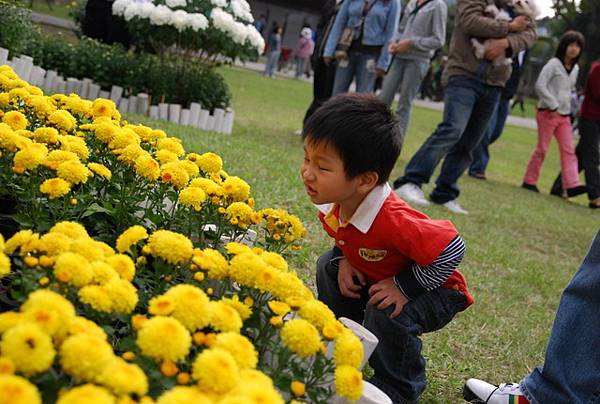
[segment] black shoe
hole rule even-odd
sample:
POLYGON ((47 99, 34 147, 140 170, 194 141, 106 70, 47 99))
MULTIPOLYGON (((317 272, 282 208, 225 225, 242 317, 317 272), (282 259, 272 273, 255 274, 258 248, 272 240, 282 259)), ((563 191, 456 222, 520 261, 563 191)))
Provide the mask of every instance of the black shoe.
POLYGON ((600 209, 600 204, 597 204, 593 202, 590 202, 589 205, 590 208, 593 209, 600 209))
POLYGON ((373 376, 369 379, 367 381, 382 391, 392 400, 393 404, 415 404, 419 401, 411 401, 404 398, 398 391, 388 384, 373 376))
POLYGON ((576 187, 566 189, 566 193, 568 197, 574 197, 583 194, 587 192, 587 190, 586 186, 581 185, 576 187))
POLYGON ((564 194, 563 196, 563 192, 562 188, 552 188, 550 192, 550 195, 556 196, 562 198, 566 196, 564 194))
POLYGON ((524 182, 523 182, 521 186, 521 187, 530 191, 532 191, 538 193, 540 192, 537 186, 535 185, 528 184, 524 182))
POLYGON ((487 179, 484 173, 476 172, 469 172, 468 175, 473 178, 481 180, 485 180, 487 179))

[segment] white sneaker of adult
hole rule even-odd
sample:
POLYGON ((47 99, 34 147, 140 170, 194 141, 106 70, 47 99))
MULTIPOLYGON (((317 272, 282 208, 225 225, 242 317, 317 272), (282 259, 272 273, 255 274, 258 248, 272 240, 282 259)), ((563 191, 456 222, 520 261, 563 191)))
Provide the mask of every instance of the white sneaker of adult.
POLYGON ((529 403, 520 388, 520 384, 504 383, 496 386, 481 380, 471 378, 465 384, 463 394, 465 400, 475 403, 500 404, 524 404, 529 403))
POLYGON ((455 200, 451 200, 441 205, 443 206, 448 210, 454 213, 461 214, 468 214, 469 212, 460 206, 460 204, 455 200))
POLYGON ((394 191, 399 197, 408 202, 416 205, 423 206, 429 206, 430 202, 426 199, 422 190, 420 187, 413 183, 406 183, 401 186, 394 191))

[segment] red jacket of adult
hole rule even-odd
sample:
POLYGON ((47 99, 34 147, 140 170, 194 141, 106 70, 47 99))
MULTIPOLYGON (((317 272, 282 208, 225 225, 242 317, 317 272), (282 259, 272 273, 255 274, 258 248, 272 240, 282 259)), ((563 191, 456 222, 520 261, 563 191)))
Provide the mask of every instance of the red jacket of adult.
POLYGON ((600 121, 600 60, 592 65, 587 80, 584 95, 584 100, 581 107, 580 116, 587 120, 600 121))

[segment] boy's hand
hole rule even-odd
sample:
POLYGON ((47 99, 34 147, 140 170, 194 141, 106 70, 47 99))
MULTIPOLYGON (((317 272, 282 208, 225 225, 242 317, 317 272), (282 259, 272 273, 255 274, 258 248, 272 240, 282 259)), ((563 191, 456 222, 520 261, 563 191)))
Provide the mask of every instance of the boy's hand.
POLYGON ((343 296, 357 299, 361 297, 359 293, 358 293, 366 283, 366 279, 363 273, 353 267, 344 257, 339 261, 338 282, 340 290, 343 296), (361 285, 356 285, 354 281, 354 276, 357 277, 361 285))
POLYGON ((404 305, 409 301, 406 297, 398 288, 394 282, 393 278, 389 277, 371 286, 369 290, 370 298, 367 304, 376 305, 378 309, 383 310, 393 304, 395 307, 394 311, 390 314, 390 318, 395 318, 400 314, 404 305))

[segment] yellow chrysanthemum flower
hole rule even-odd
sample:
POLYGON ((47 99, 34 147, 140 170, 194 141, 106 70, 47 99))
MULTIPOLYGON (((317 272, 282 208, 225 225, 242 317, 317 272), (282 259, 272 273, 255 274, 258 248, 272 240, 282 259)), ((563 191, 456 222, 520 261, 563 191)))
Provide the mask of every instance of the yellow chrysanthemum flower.
POLYGON ((252 310, 251 306, 244 303, 244 302, 240 301, 238 296, 235 295, 230 298, 222 298, 221 301, 226 304, 235 309, 238 313, 243 321, 247 320, 252 314, 252 310))
POLYGON ((179 138, 172 137, 168 138, 163 138, 158 140, 156 146, 158 150, 167 150, 173 153, 178 157, 184 155, 185 151, 183 147, 179 138))
POLYGON ((149 238, 147 246, 153 256, 161 258, 169 263, 176 265, 180 265, 190 260, 193 252, 193 244, 188 238, 180 234, 166 230, 158 230, 152 234, 149 238))
POLYGON ((243 201, 247 200, 250 194, 250 187, 245 181, 238 177, 234 176, 228 176, 223 182, 222 186, 224 193, 234 201, 243 201))
POLYGON ((107 291, 108 297, 112 301, 111 311, 115 313, 131 313, 137 304, 139 299, 136 288, 131 282, 118 278, 113 278, 102 286, 107 291))
POLYGON ((47 370, 52 364, 56 353, 50 336, 42 331, 38 326, 32 323, 23 322, 7 330, 3 335, 0 347, 3 356, 10 358, 15 366, 16 370, 26 376, 30 376, 47 370))
POLYGON ((107 289, 102 286, 96 285, 90 285, 84 287, 79 290, 78 295, 79 299, 82 303, 90 305, 96 311, 108 313, 112 312, 113 307, 113 303, 111 300, 107 289))
POLYGON ((187 284, 182 284, 171 287, 164 295, 174 299, 175 306, 171 315, 182 323, 188 330, 193 331, 205 327, 211 320, 211 307, 207 296, 200 288, 187 284))
POLYGON ((59 338, 66 335, 73 319, 75 318, 75 307, 66 298, 59 294, 45 289, 39 289, 29 294, 25 302, 21 307, 21 311, 24 313, 39 308, 55 312, 60 320, 59 326, 55 333, 59 338))
POLYGON ((213 404, 214 401, 194 387, 177 386, 165 392, 157 399, 156 404, 213 404))
POLYGON ((66 110, 57 110, 48 116, 47 122, 52 124, 56 126, 60 129, 62 129, 68 132, 73 130, 77 122, 75 118, 66 110))
POLYGON ((234 332, 227 332, 218 334, 213 345, 210 347, 216 349, 222 349, 228 351, 232 356, 240 369, 255 368, 258 362, 258 354, 250 340, 246 337, 234 332))
POLYGON ((274 252, 266 251, 260 255, 262 260, 269 265, 273 267, 282 271, 288 271, 288 265, 286 261, 280 254, 274 252))
POLYGON ((59 140, 61 144, 60 150, 69 151, 74 153, 82 160, 87 160, 90 153, 86 143, 84 139, 76 136, 60 136, 59 140))
POLYGON ((346 328, 342 323, 336 320, 337 321, 331 321, 325 324, 322 330, 323 337, 328 340, 333 340, 343 333, 346 328))
POLYGON ((0 404, 42 404, 41 397, 36 387, 26 379, 15 375, 0 375, 0 404))
POLYGON ((68 332, 69 336, 81 334, 88 334, 96 336, 105 340, 108 338, 105 332, 102 328, 92 321, 80 316, 76 316, 71 322, 68 332))
POLYGON ((190 179, 197 177, 199 174, 199 168, 192 162, 188 160, 181 160, 178 162, 183 169, 187 172, 190 179))
POLYGON ((210 303, 211 317, 210 324, 217 330, 224 332, 237 332, 239 333, 243 324, 241 319, 238 313, 235 309, 223 302, 219 301, 210 303))
POLYGON ((64 341, 60 348, 59 355, 59 360, 64 372, 75 378, 78 381, 96 381, 104 370, 112 361, 115 357, 111 345, 104 339, 96 335, 84 333, 80 333, 69 337, 64 341))
POLYGON ((204 391, 220 394, 226 393, 234 387, 238 382, 240 377, 239 370, 235 360, 230 353, 222 349, 204 349, 196 358, 193 365, 192 376, 198 383, 199 388, 204 391))
POLYGON ((0 278, 4 277, 10 273, 11 265, 10 259, 3 253, 0 250, 0 278))
POLYGON ((74 184, 85 183, 88 179, 91 174, 90 170, 86 166, 80 162, 75 160, 68 160, 58 165, 57 169, 57 173, 58 177, 62 178, 74 184))
MULTIPOLYGON (((44 234, 37 243, 37 247, 38 251, 47 253, 50 256, 54 256, 59 254, 63 252, 69 251, 72 240, 69 236, 58 232, 52 232, 44 234)), ((61 181, 65 180, 60 179, 61 181)))
POLYGON ((14 374, 15 370, 15 366, 13 362, 10 358, 0 356, 0 375, 7 375, 14 374))
POLYGON ((112 256, 105 259, 105 262, 113 268, 118 274, 121 278, 131 282, 135 275, 135 265, 130 257, 122 254, 117 254, 112 256))
MULTIPOLYGON (((233 280, 245 286, 255 286, 257 274, 262 273, 267 265, 258 256, 253 253, 242 253, 233 257, 230 262, 229 275, 233 280)), ((228 246, 232 244, 233 243, 229 243, 228 246)))
POLYGON ((132 246, 140 241, 148 238, 148 234, 145 228, 138 225, 134 225, 125 230, 117 239, 116 244, 116 248, 118 252, 123 253, 127 252, 132 246))
POLYGON ((175 308, 176 303, 174 299, 167 295, 159 295, 161 296, 156 296, 149 301, 148 309, 148 313, 159 316, 167 316, 171 314, 175 308))
POLYGON ((26 129, 28 127, 29 123, 27 119, 24 114, 18 111, 10 111, 5 113, 1 120, 8 125, 14 130, 26 129))
POLYGON ((57 312, 48 308, 38 306, 22 311, 23 316, 22 317, 24 321, 35 324, 45 333, 51 336, 55 335, 61 327, 61 322, 62 320, 57 312))
POLYGON ((110 170, 105 166, 101 164, 95 163, 88 163, 88 168, 94 173, 107 180, 109 180, 112 178, 112 174, 110 170))
POLYGON ((290 313, 291 308, 288 303, 272 300, 267 303, 267 304, 273 313, 279 316, 285 316, 289 311, 290 313))
POLYGON ((161 150, 159 150, 154 153, 156 158, 160 163, 161 164, 165 164, 179 161, 177 154, 165 149, 161 150))
POLYGON ((211 152, 207 152, 197 157, 195 161, 194 161, 203 172, 208 174, 217 173, 221 170, 223 166, 223 162, 221 157, 216 154, 211 152))
POLYGON ((43 144, 39 143, 34 143, 17 152, 14 157, 13 161, 15 165, 21 165, 27 169, 31 169, 35 168, 42 163, 45 159, 48 153, 48 149, 43 144))
POLYGON ((67 161, 73 160, 79 162, 79 157, 75 153, 67 151, 61 150, 53 150, 48 154, 46 158, 42 164, 47 167, 53 170, 57 170, 58 166, 67 161))
POLYGON ((149 154, 144 154, 136 159, 134 167, 137 173, 141 176, 149 180, 153 181, 159 178, 161 172, 159 163, 149 154))
POLYGON ((58 143, 58 133, 57 129, 49 127, 39 127, 34 132, 34 139, 36 142, 50 144, 54 144, 58 143))
POLYGON ((166 183, 171 184, 177 189, 182 189, 187 186, 189 180, 189 176, 187 172, 178 161, 164 164, 161 167, 161 172, 160 176, 162 181, 166 183))
POLYGON ((308 321, 315 326, 320 330, 322 330, 325 324, 330 322, 335 321, 335 315, 329 308, 326 304, 316 299, 311 299, 302 303, 302 304, 298 312, 300 316, 304 319, 308 321))
POLYGON ((282 404, 285 402, 282 396, 275 388, 270 378, 259 371, 247 369, 240 372, 241 378, 237 385, 225 397, 219 404, 238 404, 253 403, 276 404, 282 404))
POLYGON ((77 253, 89 261, 103 260, 105 256, 105 249, 102 242, 97 241, 89 237, 80 237, 71 241, 70 251, 77 253))
POLYGON ((92 125, 83 125, 79 128, 86 130, 91 129, 99 140, 106 144, 109 144, 120 130, 120 127, 116 125, 112 122, 108 121, 109 122, 99 122, 92 125))
POLYGON ((108 99, 98 98, 93 101, 92 108, 92 115, 94 118, 102 116, 111 117, 116 110, 116 106, 114 102, 108 99))
POLYGON ((148 381, 146 375, 140 367, 134 364, 130 364, 120 358, 116 358, 103 370, 98 379, 98 383, 108 388, 113 394, 120 395, 136 394, 142 396, 146 394, 148 390, 148 381))
POLYGON ((111 279, 119 277, 118 273, 108 264, 102 261, 92 261, 90 265, 93 275, 91 283, 102 285, 106 283, 111 279))
POLYGON ((207 195, 211 196, 215 196, 219 197, 223 195, 223 191, 221 186, 215 182, 210 179, 206 178, 195 178, 190 182, 189 187, 196 187, 202 189, 207 195))
POLYGON ((205 193, 202 189, 195 187, 187 187, 182 190, 179 195, 178 199, 181 204, 186 207, 190 207, 197 211, 200 211, 204 202, 205 202, 207 197, 205 193))
POLYGON ((209 278, 216 279, 222 279, 226 277, 228 272, 228 267, 229 265, 226 259, 222 256, 220 252, 213 249, 207 248, 203 250, 195 250, 193 254, 193 263, 198 266, 201 270, 206 271, 209 278))
POLYGON ((59 397, 56 404, 80 404, 84 403, 89 404, 115 404, 115 397, 108 392, 105 388, 89 384, 76 387, 69 390, 59 397))
POLYGON ((41 184, 39 188, 41 193, 48 195, 50 199, 54 199, 59 198, 68 194, 71 190, 71 184, 67 181, 61 178, 52 178, 46 180, 41 184))
POLYGON ((115 132, 113 137, 108 146, 111 150, 119 149, 123 149, 129 145, 140 145, 141 140, 137 134, 133 130, 125 128, 122 128, 115 132))
POLYGON ((65 235, 69 237, 74 240, 81 237, 90 238, 84 226, 78 223, 65 221, 66 222, 59 222, 54 225, 49 231, 51 233, 60 233, 65 235))
POLYGON ((362 373, 354 367, 348 366, 341 366, 336 368, 335 373, 335 386, 337 395, 344 397, 352 401, 358 401, 362 395, 362 390, 363 386, 362 379, 362 373))
POLYGON ((305 358, 315 354, 320 350, 322 345, 318 330, 311 324, 307 321, 302 319, 292 319, 284 324, 281 330, 281 339, 285 346, 300 357, 305 358))
POLYGON ((182 324, 174 318, 168 317, 157 316, 143 322, 142 326, 138 332, 137 343, 143 354, 153 359, 157 362, 162 362, 166 360, 177 362, 183 359, 188 355, 191 345, 191 338, 190 334, 182 324))
POLYGON ((54 275, 60 282, 67 283, 80 288, 91 283, 93 278, 93 272, 87 259, 79 254, 71 252, 67 252, 57 256, 54 268, 54 275))
POLYGON ((335 340, 335 345, 333 357, 337 367, 342 366, 351 366, 357 369, 360 367, 363 357, 363 346, 359 338, 347 329, 339 335, 335 340))

